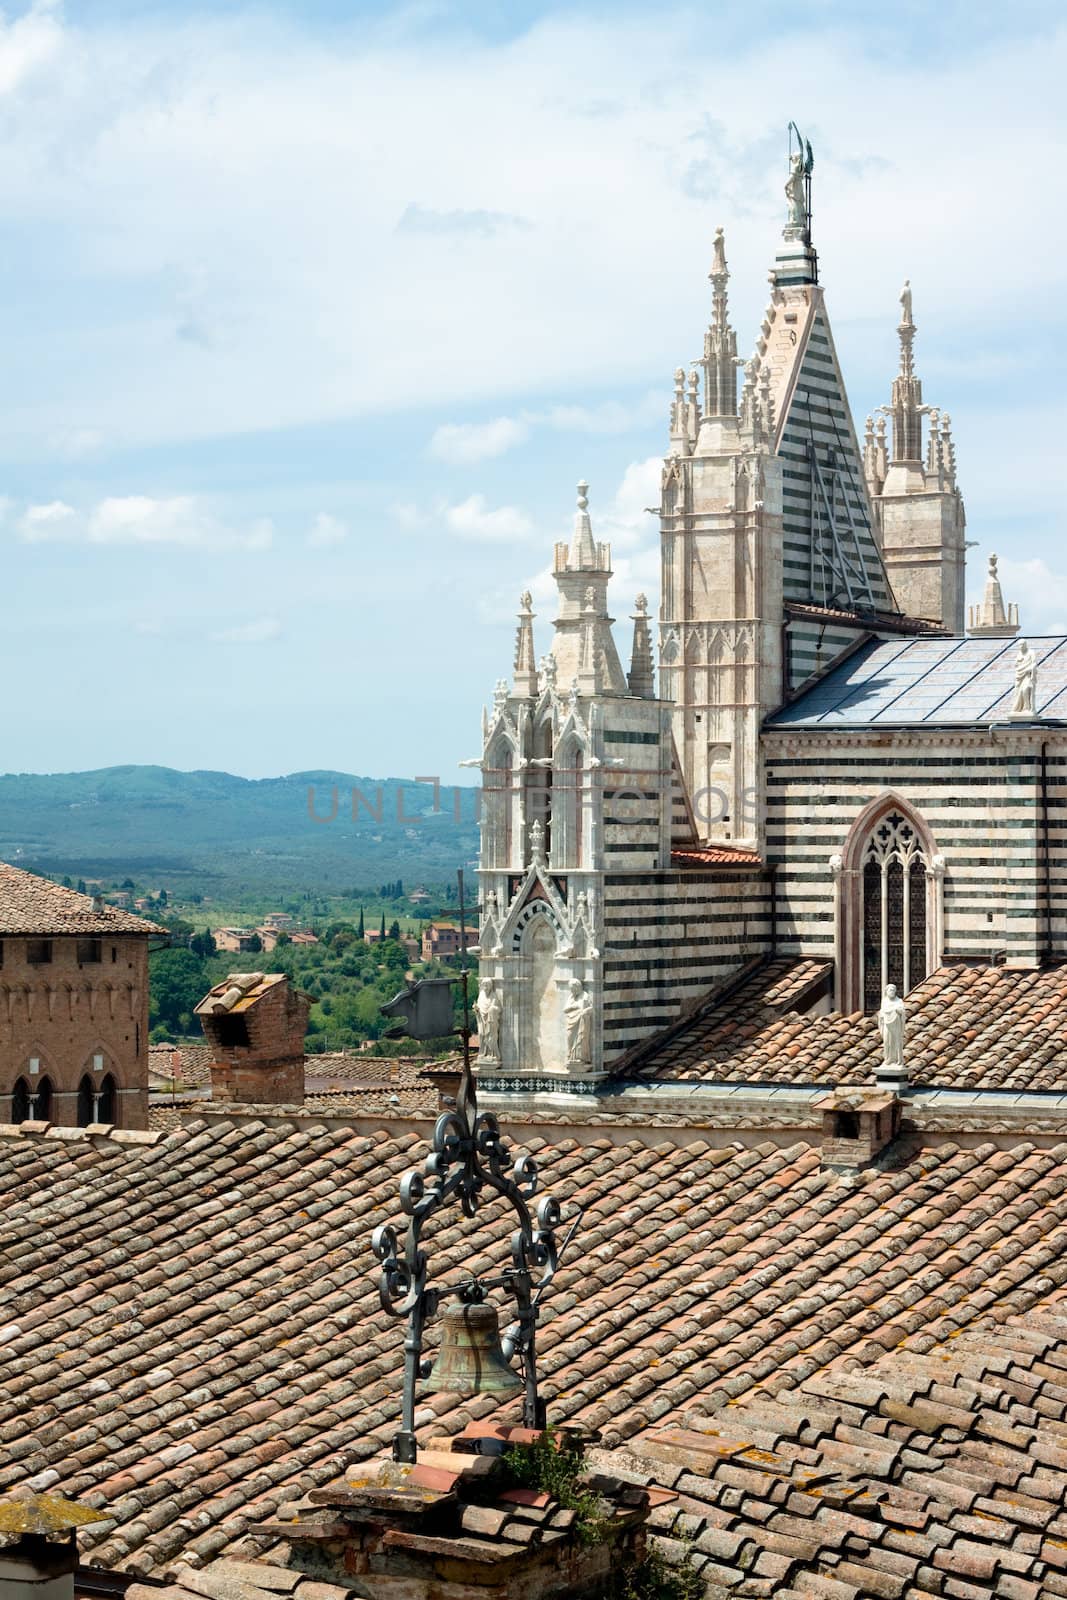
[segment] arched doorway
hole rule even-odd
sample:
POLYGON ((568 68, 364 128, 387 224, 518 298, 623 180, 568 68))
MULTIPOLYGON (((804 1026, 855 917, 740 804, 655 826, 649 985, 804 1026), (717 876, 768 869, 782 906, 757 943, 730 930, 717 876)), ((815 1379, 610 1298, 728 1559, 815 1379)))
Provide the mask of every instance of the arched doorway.
POLYGON ((46 1075, 38 1079, 31 1087, 29 1105, 29 1114, 32 1119, 38 1121, 51 1121, 53 1097, 53 1090, 50 1078, 46 1075))

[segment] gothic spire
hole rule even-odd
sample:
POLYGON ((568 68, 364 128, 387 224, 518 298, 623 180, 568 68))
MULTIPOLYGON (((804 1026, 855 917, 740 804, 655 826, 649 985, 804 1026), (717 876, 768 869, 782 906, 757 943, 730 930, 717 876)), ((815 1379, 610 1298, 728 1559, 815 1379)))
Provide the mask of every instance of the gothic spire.
POLYGON ((518 698, 536 697, 538 690, 538 676, 534 651, 532 597, 530 591, 524 591, 520 599, 514 665, 513 693, 518 698))
POLYGON ((890 410, 892 418, 892 462, 922 464, 922 386, 914 371, 913 346, 916 330, 912 312, 912 289, 906 279, 900 297, 902 316, 897 329, 900 341, 900 371, 893 383, 890 410))
POLYGON ((728 291, 729 273, 726 260, 723 229, 718 227, 715 234, 712 266, 709 276, 712 287, 712 319, 705 336, 702 365, 705 374, 704 397, 704 414, 711 417, 734 417, 737 413, 737 338, 728 318, 728 291))
POLYGON ((982 604, 969 607, 968 633, 973 637, 1011 638, 1019 631, 1019 613, 1015 603, 1006 608, 998 573, 998 556, 992 553, 989 558, 988 574, 982 604))
POLYGON ((631 695, 644 698, 655 698, 651 629, 649 623, 647 597, 642 593, 636 597, 634 614, 632 618, 634 625, 631 665, 628 675, 628 683, 631 695))
POLYGON ((568 568, 573 571, 595 569, 598 565, 596 544, 593 539, 588 508, 588 483, 583 480, 578 486, 577 508, 574 519, 573 535, 567 562, 568 568))

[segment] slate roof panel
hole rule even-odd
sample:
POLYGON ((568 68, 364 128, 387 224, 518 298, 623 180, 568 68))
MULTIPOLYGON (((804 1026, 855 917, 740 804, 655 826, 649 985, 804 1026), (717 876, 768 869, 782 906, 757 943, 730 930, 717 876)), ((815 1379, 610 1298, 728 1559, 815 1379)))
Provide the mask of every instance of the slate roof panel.
MULTIPOLYGON (((766 720, 768 728, 853 727, 926 723, 935 725, 988 724, 1008 717, 1014 686, 1014 664, 1019 641, 960 638, 921 638, 905 640, 871 641, 766 720)), ((1045 719, 1067 715, 1067 636, 1049 636, 1029 641, 1038 661, 1037 680, 1038 714, 1045 719)))

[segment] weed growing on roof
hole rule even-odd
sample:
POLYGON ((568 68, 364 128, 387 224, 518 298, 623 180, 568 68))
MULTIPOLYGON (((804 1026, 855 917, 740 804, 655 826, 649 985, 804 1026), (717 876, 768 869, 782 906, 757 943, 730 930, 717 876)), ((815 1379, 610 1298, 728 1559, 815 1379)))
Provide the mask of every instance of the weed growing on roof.
POLYGON ((576 1512, 575 1531, 578 1541, 589 1546, 601 1542, 605 1535, 607 1523, 601 1511, 599 1498, 583 1480, 584 1452, 579 1444, 570 1439, 561 1439, 554 1428, 546 1428, 534 1443, 512 1446, 501 1458, 513 1486, 547 1493, 563 1507, 576 1512))
POLYGON ((692 1542, 682 1539, 683 1554, 672 1562, 657 1546, 650 1544, 643 1561, 626 1566, 613 1576, 612 1600, 704 1600, 706 1586, 693 1564, 692 1542))

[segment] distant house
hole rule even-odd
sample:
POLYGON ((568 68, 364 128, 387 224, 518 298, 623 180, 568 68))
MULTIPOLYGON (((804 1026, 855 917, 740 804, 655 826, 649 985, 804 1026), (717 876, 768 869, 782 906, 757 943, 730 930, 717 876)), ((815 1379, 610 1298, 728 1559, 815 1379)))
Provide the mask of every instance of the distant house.
POLYGON ((364 935, 364 942, 371 946, 382 942, 388 936, 379 929, 366 929, 364 935))
POLYGON ((215 929, 213 934, 217 950, 221 952, 234 953, 250 952, 254 950, 253 940, 255 936, 254 932, 250 930, 231 927, 215 929))
POLYGON ((254 930, 260 939, 263 951, 269 952, 274 950, 278 942, 279 934, 282 930, 266 922, 254 930))
POLYGON ((291 941, 292 945, 309 946, 319 943, 318 937, 309 932, 294 932, 291 936, 291 941))
POLYGON ((459 954, 461 949, 461 937, 459 928, 450 924, 431 922, 422 934, 421 952, 423 961, 448 958, 459 954))
POLYGON ((273 912, 266 915, 264 919, 264 926, 269 929, 280 930, 289 930, 292 926, 294 919, 292 915, 284 912, 273 912))
POLYGON ((412 892, 409 896, 410 901, 416 904, 428 902, 432 896, 424 889, 420 887, 412 892))

